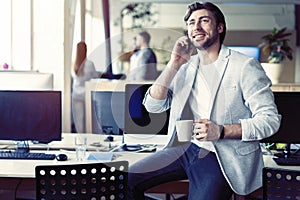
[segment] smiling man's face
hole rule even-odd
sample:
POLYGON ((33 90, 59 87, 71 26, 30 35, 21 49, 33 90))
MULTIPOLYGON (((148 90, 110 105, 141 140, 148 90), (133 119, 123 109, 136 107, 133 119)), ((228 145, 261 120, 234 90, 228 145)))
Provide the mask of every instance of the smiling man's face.
POLYGON ((207 49, 211 46, 217 42, 219 42, 219 35, 220 31, 223 31, 221 29, 217 27, 216 22, 213 15, 210 11, 204 9, 200 9, 193 12, 187 21, 188 35, 194 46, 199 49, 207 49))

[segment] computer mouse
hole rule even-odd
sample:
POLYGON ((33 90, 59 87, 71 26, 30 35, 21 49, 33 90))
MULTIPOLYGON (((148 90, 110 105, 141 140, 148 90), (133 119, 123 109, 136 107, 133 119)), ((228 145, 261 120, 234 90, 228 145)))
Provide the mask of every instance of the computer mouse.
POLYGON ((106 141, 112 142, 114 139, 114 137, 112 136, 108 136, 103 140, 106 141))
POLYGON ((56 160, 59 161, 64 161, 68 160, 68 156, 65 154, 60 154, 56 155, 56 160))

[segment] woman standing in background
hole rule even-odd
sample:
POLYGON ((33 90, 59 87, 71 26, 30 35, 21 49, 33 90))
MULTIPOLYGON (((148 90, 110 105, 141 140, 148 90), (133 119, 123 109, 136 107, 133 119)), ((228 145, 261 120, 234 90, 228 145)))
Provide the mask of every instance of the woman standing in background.
POLYGON ((74 68, 72 71, 72 76, 73 80, 72 87, 72 110, 73 118, 76 130, 76 132, 80 133, 84 133, 85 131, 85 82, 90 80, 94 78, 98 78, 100 75, 100 73, 96 71, 95 67, 93 62, 88 60, 86 56, 87 56, 87 47, 85 42, 81 41, 77 45, 76 59, 75 60, 74 68))

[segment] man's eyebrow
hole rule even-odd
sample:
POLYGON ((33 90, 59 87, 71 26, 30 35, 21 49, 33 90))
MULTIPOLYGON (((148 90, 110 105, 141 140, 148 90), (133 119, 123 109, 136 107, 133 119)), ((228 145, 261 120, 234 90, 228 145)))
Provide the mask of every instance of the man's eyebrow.
MULTIPOLYGON (((198 18, 201 20, 207 18, 211 19, 211 17, 209 16, 202 16, 198 18)), ((194 18, 187 21, 188 22, 192 22, 196 20, 194 18)))
POLYGON ((186 22, 190 22, 195 21, 195 19, 190 19, 186 22))
POLYGON ((212 19, 211 18, 210 16, 202 16, 199 18, 200 20, 206 18, 212 19))

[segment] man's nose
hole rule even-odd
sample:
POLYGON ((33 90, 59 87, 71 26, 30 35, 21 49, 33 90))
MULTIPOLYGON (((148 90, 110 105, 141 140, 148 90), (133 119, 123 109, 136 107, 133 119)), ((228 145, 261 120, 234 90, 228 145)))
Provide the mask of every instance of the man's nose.
POLYGON ((199 21, 196 21, 195 26, 193 28, 196 30, 202 30, 202 27, 201 20, 197 20, 199 21))

